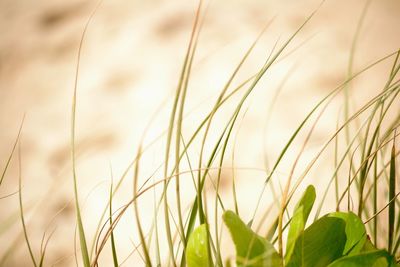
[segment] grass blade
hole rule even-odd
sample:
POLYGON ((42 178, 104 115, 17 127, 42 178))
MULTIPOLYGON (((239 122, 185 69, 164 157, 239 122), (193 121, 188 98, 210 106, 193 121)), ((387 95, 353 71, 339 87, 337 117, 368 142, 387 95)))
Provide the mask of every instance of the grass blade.
MULTIPOLYGON (((175 118, 177 114, 179 101, 181 98, 181 109, 179 110, 183 112, 184 99, 187 86, 186 82, 188 81, 193 58, 194 56, 196 43, 197 41, 196 37, 202 4, 202 0, 200 0, 198 5, 188 47, 185 56, 180 78, 178 84, 174 101, 170 117, 167 139, 165 154, 165 160, 164 177, 167 177, 168 169, 169 157, 174 128, 175 118), (182 90, 184 94, 182 97, 182 90)), ((167 193, 168 180, 165 180, 163 192, 164 202, 164 215, 167 238, 169 249, 169 254, 174 267, 178 266, 177 265, 174 258, 174 247, 171 234, 170 218, 169 217, 167 193)), ((180 136, 181 134, 179 129, 180 125, 178 125, 176 140, 176 145, 178 149, 177 153, 179 154, 180 144, 180 136)), ((177 160, 175 168, 179 171, 179 167, 180 159, 175 159, 177 160)), ((180 207, 179 192, 177 196, 179 213, 180 211, 180 207)), ((179 215, 180 221, 180 227, 183 228, 182 225, 181 214, 179 215)), ((184 238, 184 233, 182 232, 181 237, 184 244, 185 242, 184 238)), ((177 189, 179 189, 179 180, 177 183, 177 189)), ((182 119, 180 114, 178 121, 182 119)), ((183 231, 181 228, 179 232, 183 231)))
POLYGON ((389 201, 391 201, 389 205, 388 224, 388 249, 389 253, 392 253, 393 237, 394 233, 395 213, 395 201, 391 200, 394 199, 396 190, 396 160, 395 141, 395 137, 393 140, 393 144, 391 152, 390 170, 389 181, 389 201))
POLYGON ((19 142, 18 151, 18 159, 19 179, 19 201, 20 215, 25 241, 27 245, 32 262, 35 267, 37 267, 38 266, 35 259, 31 245, 28 237, 25 220, 24 215, 23 207, 22 194, 22 177, 21 158, 21 149, 20 144, 19 142))
POLYGON ((109 219, 111 231, 111 245, 113 261, 114 267, 118 267, 119 266, 115 243, 114 233, 114 229, 112 229, 113 220, 112 217, 112 202, 113 194, 112 196, 113 188, 113 183, 112 181, 110 187, 109 206, 109 219))
MULTIPOLYGON (((143 250, 144 255, 146 264, 146 266, 152 266, 152 265, 149 253, 142 228, 140 223, 138 207, 138 202, 136 201, 133 203, 134 205, 135 218, 138 230, 142 248, 143 250)), ((136 162, 134 170, 134 188, 133 197, 137 199, 137 185, 139 174, 139 158, 136 162)), ((140 144, 138 151, 138 155, 142 154, 141 153, 141 146, 140 144)))
POLYGON ((102 2, 101 0, 100 0, 95 8, 89 17, 84 27, 81 37, 78 50, 76 69, 74 85, 73 94, 72 104, 71 121, 71 147, 72 169, 73 177, 74 195, 76 211, 78 232, 79 232, 80 246, 82 257, 83 263, 85 267, 90 267, 90 260, 87 245, 81 214, 80 210, 78 194, 77 178, 76 169, 75 146, 75 137, 76 115, 77 91, 80 66, 80 61, 83 44, 86 34, 88 28, 91 21, 98 9, 102 2))

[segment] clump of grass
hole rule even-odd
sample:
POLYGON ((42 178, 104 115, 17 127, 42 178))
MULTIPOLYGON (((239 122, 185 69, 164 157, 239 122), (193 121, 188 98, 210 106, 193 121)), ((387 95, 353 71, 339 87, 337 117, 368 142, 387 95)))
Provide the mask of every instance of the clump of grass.
MULTIPOLYGON (((101 255, 110 253, 114 267, 124 263, 118 251, 118 239, 114 232, 129 210, 133 207, 135 225, 140 242, 133 250, 142 260, 144 266, 230 266, 232 260, 225 258, 222 240, 228 228, 236 247, 236 263, 240 266, 303 266, 306 256, 308 263, 304 266, 364 266, 372 262, 381 266, 396 266, 395 256, 399 255, 400 238, 399 195, 396 191, 398 172, 396 160, 400 152, 396 146, 400 117, 398 108, 400 88, 400 50, 387 55, 356 72, 352 71, 352 63, 357 36, 367 9, 363 11, 352 48, 348 76, 344 82, 332 90, 313 107, 296 128, 265 175, 254 210, 247 224, 239 216, 240 201, 236 197, 237 189, 234 178, 231 183, 233 208, 229 207, 220 195, 222 174, 234 134, 247 101, 262 79, 267 79, 269 70, 286 54, 289 46, 318 10, 311 13, 292 35, 281 44, 277 41, 261 68, 234 88, 233 83, 268 25, 250 46, 232 72, 209 111, 191 135, 184 135, 185 111, 193 63, 206 14, 200 1, 194 19, 193 26, 171 110, 168 129, 155 140, 147 144, 142 141, 137 149, 136 156, 115 185, 111 183, 108 202, 101 216, 90 247, 85 233, 84 220, 80 208, 75 152, 75 127, 78 86, 79 61, 85 34, 94 11, 85 27, 79 48, 72 107, 71 134, 72 175, 80 256, 84 267, 101 265, 101 255), (337 120, 337 129, 296 178, 295 171, 301 167, 299 162, 320 119, 333 100, 344 94, 345 113, 343 122, 337 120), (356 78, 383 62, 389 60, 393 62, 386 81, 380 92, 350 115, 349 98, 350 83, 356 78), (314 186, 308 187, 292 212, 289 207, 298 190, 320 158, 334 143, 335 168, 323 193, 310 226, 306 225, 316 198, 314 186), (260 211, 260 203, 268 186, 274 187, 274 178, 280 164, 299 137, 300 133, 306 134, 285 183, 268 209, 260 211), (163 137, 165 141, 164 162, 160 162, 162 177, 149 177, 144 184, 139 185, 141 160, 149 148, 163 137), (124 205, 116 209, 113 205, 114 196, 118 193, 122 183, 132 173, 132 198, 124 205), (153 192, 154 201, 153 220, 151 225, 143 224, 139 201, 144 195, 153 192), (193 198, 187 208, 182 201, 181 178, 185 175, 191 175, 193 183, 193 198), (234 108, 220 131, 213 128, 217 114, 233 99, 237 100, 234 108), (268 219, 272 224, 265 235, 252 230, 253 223, 259 214, 264 214, 261 221, 268 219), (324 216, 319 215, 330 191, 334 191, 336 211, 324 216), (197 141, 200 145, 198 159, 191 157, 189 152, 197 141), (160 246, 161 239, 167 242, 167 254, 160 246), (339 142, 344 135, 345 151, 340 150, 339 142), (388 194, 382 209, 383 198, 379 197, 380 191, 388 194), (216 140, 212 140, 209 135, 215 130, 217 134, 216 140), (387 212, 387 226, 383 222, 383 211, 387 212), (341 173, 347 173, 349 177, 342 177, 341 173), (205 189, 208 183, 212 190, 205 189), (337 238, 332 238, 333 234, 338 234, 337 238), (155 193, 158 188, 162 194, 155 193), (211 152, 206 152, 210 146, 211 152), (176 211, 171 210, 176 205, 176 211)), ((39 262, 35 256, 28 237, 25 223, 20 179, 19 194, 21 217, 25 239, 33 265, 42 267, 48 241, 44 242, 39 262)), ((0 187, 19 139, 19 133, 1 177, 0 187)))

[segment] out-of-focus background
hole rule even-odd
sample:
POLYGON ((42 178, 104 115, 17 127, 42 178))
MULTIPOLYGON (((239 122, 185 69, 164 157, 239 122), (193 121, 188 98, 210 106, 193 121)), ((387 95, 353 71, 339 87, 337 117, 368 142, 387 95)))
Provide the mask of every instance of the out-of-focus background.
MULTIPOLYGON (((83 44, 78 84, 76 138, 78 183, 84 223, 90 242, 107 199, 112 175, 115 184, 134 157, 145 128, 153 121, 143 140, 147 145, 166 129, 174 95, 194 19, 197 1, 172 0, 168 1, 155 0, 103 1, 90 24, 83 44)), ((74 251, 75 211, 73 201, 70 136, 71 128, 71 109, 78 48, 84 25, 97 3, 91 0, 36 0, 0 0, 0 168, 5 166, 24 114, 25 118, 20 142, 22 193, 27 230, 35 255, 39 255, 43 234, 52 235, 47 248, 45 266, 75 266, 74 251)), ((349 57, 357 25, 367 1, 360 0, 327 0, 265 76, 245 104, 246 113, 239 116, 240 127, 235 130, 236 145, 232 141, 223 177, 221 193, 227 204, 231 203, 232 151, 235 147, 235 162, 240 208, 244 217, 251 215, 266 174, 253 169, 265 167, 265 156, 271 162, 275 159, 293 131, 318 100, 344 81, 349 74, 398 49, 400 42, 400 2, 395 0, 370 1, 356 44, 353 65, 349 71, 349 57), (285 79, 285 83, 278 96, 276 91, 285 79), (274 112, 268 116, 272 103, 274 112)), ((319 5, 320 1, 217 0, 205 4, 207 11, 199 41, 188 92, 184 129, 187 138, 209 111, 232 71, 266 24, 271 23, 235 81, 235 86, 258 71, 276 43, 279 48, 319 5)), ((18 194, 0 199, 0 253, 4 266, 30 266, 30 260, 19 217, 18 194)), ((318 124, 299 165, 299 173, 335 130, 338 119, 343 117, 343 96, 337 96, 318 124)), ((391 61, 382 63, 355 80, 350 89, 352 112, 380 91, 388 74, 391 61)), ((127 257, 138 241, 133 218, 121 223, 118 250, 121 258, 127 257)), ((145 181, 163 162, 165 137, 144 156, 140 182, 145 181)), ((0 198, 18 191, 18 148, 0 188, 0 198)), ((206 148, 208 154, 239 99, 235 97, 216 118, 206 148)), ((333 167, 333 159, 327 154, 319 161, 317 170, 311 172, 305 183, 312 183, 322 187, 333 167)), ((304 132, 278 171, 282 185, 305 138, 304 132)), ((114 208, 118 208, 132 197, 132 172, 115 198, 114 208)), ((143 224, 151 224, 153 196, 149 193, 140 204, 143 224)), ((185 209, 189 204, 193 188, 190 179, 182 190, 185 209)), ((140 256, 136 253, 129 260, 131 266, 142 266, 140 256)), ((110 266, 108 251, 101 261, 101 266, 110 266)), ((195 159, 199 152, 195 147, 191 152, 195 159)), ((267 191, 265 201, 273 199, 267 191)), ((327 203, 327 210, 334 204, 327 203)))

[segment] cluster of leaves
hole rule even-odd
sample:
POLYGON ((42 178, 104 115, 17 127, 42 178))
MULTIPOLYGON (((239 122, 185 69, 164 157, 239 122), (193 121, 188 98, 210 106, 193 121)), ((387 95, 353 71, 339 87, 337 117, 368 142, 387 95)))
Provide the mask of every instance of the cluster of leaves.
MULTIPOLYGON (((223 219, 229 230, 236 248, 236 260, 237 266, 246 267, 260 267, 264 266, 277 267, 285 266, 290 267, 304 266, 309 267, 363 267, 367 266, 380 267, 398 267, 393 256, 386 251, 377 249, 368 238, 364 224, 358 216, 352 212, 338 212, 330 213, 313 222, 309 227, 305 228, 306 223, 315 200, 315 189, 311 184, 306 190, 295 208, 290 224, 287 239, 286 252, 284 256, 280 255, 269 240, 253 232, 250 227, 241 220, 238 215, 229 210, 224 213, 223 219)), ((203 224, 196 229, 189 238, 186 254, 188 267, 200 267, 209 266, 209 254, 207 246, 207 227, 203 224)))

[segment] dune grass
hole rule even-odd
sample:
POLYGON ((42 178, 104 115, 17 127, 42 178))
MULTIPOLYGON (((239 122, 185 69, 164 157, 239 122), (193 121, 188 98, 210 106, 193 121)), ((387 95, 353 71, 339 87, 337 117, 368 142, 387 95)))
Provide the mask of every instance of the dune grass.
MULTIPOLYGON (((237 262, 245 266, 260 266, 246 260, 252 252, 250 248, 255 244, 263 246, 264 240, 249 230, 257 218, 262 217, 256 232, 267 219, 270 227, 264 237, 275 247, 273 266, 298 266, 288 257, 297 246, 295 238, 305 235, 305 225, 311 209, 305 199, 311 199, 314 205, 315 197, 306 194, 298 203, 293 214, 289 206, 312 169, 319 163, 319 159, 333 147, 334 169, 318 202, 313 222, 324 224, 336 223, 338 219, 328 219, 321 214, 326 198, 333 192, 337 211, 354 212, 359 220, 364 223, 373 246, 387 250, 390 254, 398 257, 400 250, 400 225, 398 191, 396 187, 398 179, 398 159, 400 151, 396 145, 398 139, 400 122, 400 79, 400 50, 388 54, 357 71, 353 71, 353 63, 358 36, 370 2, 366 4, 359 21, 352 45, 346 79, 315 104, 293 132, 274 161, 270 158, 266 159, 265 178, 259 190, 247 225, 239 221, 239 208, 241 204, 236 195, 239 190, 235 182, 234 173, 239 167, 226 167, 229 149, 235 146, 235 134, 239 131, 240 115, 245 116, 245 104, 262 79, 268 79, 269 69, 298 48, 287 51, 301 30, 311 21, 318 9, 312 12, 282 44, 277 41, 260 68, 252 75, 234 87, 238 74, 270 24, 265 27, 245 52, 217 96, 213 105, 191 135, 184 133, 186 106, 191 75, 197 47, 206 16, 206 11, 201 0, 194 16, 193 25, 171 109, 168 128, 155 139, 145 145, 146 129, 133 161, 128 166, 115 185, 112 171, 109 197, 90 242, 86 234, 79 198, 79 178, 76 172, 75 142, 78 96, 79 65, 85 34, 97 8, 93 12, 85 26, 79 47, 71 116, 71 145, 72 175, 77 233, 80 258, 75 260, 85 266, 103 266, 101 255, 108 253, 112 256, 112 266, 121 266, 131 255, 124 259, 118 252, 118 237, 114 231, 131 207, 140 243, 131 250, 143 260, 136 265, 151 266, 230 266, 234 260, 226 257, 222 242, 229 229, 236 244, 235 227, 249 237, 249 243, 238 252, 237 262), (351 114, 349 91, 353 89, 352 81, 378 65, 388 61, 393 62, 380 92, 351 114), (333 100, 342 96, 344 105, 343 120, 338 117, 336 129, 306 166, 300 166, 299 162, 320 120, 333 100), (143 155, 159 140, 165 140, 164 162, 160 162, 161 177, 150 177, 140 186, 141 177, 140 168, 143 155), (276 171, 302 133, 306 135, 283 184, 276 180, 276 171), (113 201, 126 177, 132 177, 132 198, 124 205, 115 209, 113 201), (233 207, 227 205, 220 195, 222 174, 225 169, 231 169, 233 174, 231 182, 233 207), (138 200, 144 195, 152 193, 154 202, 153 221, 144 225, 138 200), (182 201, 180 181, 184 175, 192 176, 194 196, 188 207, 182 201), (234 99, 237 103, 220 131, 214 129, 215 118, 225 105, 234 99), (188 249, 196 248, 196 242, 206 242, 200 253, 207 258, 197 263, 188 256, 188 249), (269 185, 275 200, 267 209, 261 210, 261 202, 269 185), (200 145, 198 158, 193 158, 189 152, 197 141, 200 145), (167 257, 159 243, 165 239, 167 243, 167 257), (298 221, 302 224, 300 228, 293 227, 292 221, 298 221), (305 219, 301 217, 300 208, 306 208, 305 219), (275 191, 274 182, 280 184, 280 191, 275 191), (210 138, 210 133, 217 133, 216 141, 210 138), (156 194, 156 189, 160 189, 162 194, 156 194), (300 176, 295 175, 301 167, 300 176), (341 149, 343 143, 346 149, 341 149)), ((18 153, 20 166, 19 189, 19 206, 24 238, 33 266, 44 266, 46 250, 51 234, 47 238, 43 237, 39 258, 35 254, 30 241, 25 221, 22 194, 21 153, 18 153)), ((0 187, 19 141, 22 124, 1 176, 0 187)), ((384 251, 363 253, 364 259, 378 257, 390 257, 384 251)), ((231 154, 234 163, 235 149, 231 154)), ((344 216, 341 212, 336 217, 344 216)))

